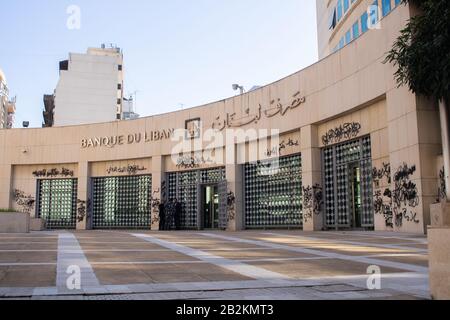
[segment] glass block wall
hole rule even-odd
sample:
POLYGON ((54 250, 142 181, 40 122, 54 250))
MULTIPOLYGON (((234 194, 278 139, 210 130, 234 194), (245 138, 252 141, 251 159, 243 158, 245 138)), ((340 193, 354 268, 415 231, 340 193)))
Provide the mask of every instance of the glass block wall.
POLYGON ((198 199, 199 187, 202 184, 209 184, 218 183, 226 179, 226 175, 225 168, 214 168, 216 169, 199 170, 180 172, 167 173, 168 191, 168 195, 167 200, 172 199, 177 199, 182 203, 183 211, 181 219, 181 227, 185 229, 197 229, 199 226, 198 215, 199 197, 198 199))
POLYGON ((93 204, 92 221, 94 229, 122 229, 150 228, 151 224, 151 198, 152 178, 149 174, 145 176, 130 176, 118 177, 92 178, 92 194, 93 204))
POLYGON ((302 164, 300 155, 285 157, 279 159, 279 170, 266 169, 270 162, 249 163, 245 165, 245 223, 247 228, 290 227, 300 227, 303 225, 302 210, 302 164))
POLYGON ((339 227, 352 227, 351 207, 352 203, 350 198, 351 190, 349 178, 349 164, 358 163, 361 169, 362 214, 362 225, 365 227, 373 227, 374 223, 372 187, 372 175, 371 144, 370 135, 361 139, 355 140, 324 148, 322 153, 324 170, 325 221, 326 227, 332 228, 339 227))
POLYGON ((38 180, 38 217, 45 221, 47 229, 76 229, 77 190, 77 179, 56 179, 54 180, 38 180))

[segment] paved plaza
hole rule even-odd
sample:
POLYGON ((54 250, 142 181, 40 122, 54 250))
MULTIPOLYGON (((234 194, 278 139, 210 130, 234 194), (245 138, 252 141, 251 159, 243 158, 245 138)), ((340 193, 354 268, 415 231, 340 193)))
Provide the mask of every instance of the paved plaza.
POLYGON ((43 232, 27 234, 0 234, 0 299, 165 299, 188 299, 265 300, 281 299, 285 300, 360 299, 429 299, 427 243, 426 237, 418 235, 375 232, 309 232, 278 230, 270 231, 249 231, 233 233, 211 232, 90 231, 74 232, 65 231, 43 232), (381 270, 381 290, 368 290, 368 266, 378 266, 381 270), (81 289, 68 290, 67 281, 72 266, 78 266, 80 273, 81 289))

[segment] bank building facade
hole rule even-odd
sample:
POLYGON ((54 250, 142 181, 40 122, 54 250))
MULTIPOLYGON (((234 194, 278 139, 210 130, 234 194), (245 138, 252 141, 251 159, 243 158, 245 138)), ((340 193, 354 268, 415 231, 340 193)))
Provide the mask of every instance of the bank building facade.
POLYGON ((440 176, 443 169, 441 136, 438 109, 435 103, 413 94, 405 87, 398 87, 393 77, 395 67, 382 61, 411 14, 409 8, 394 0, 333 0, 317 2, 320 62, 269 85, 238 96, 190 109, 141 119, 88 125, 33 129, 0 130, 0 208, 11 208, 44 219, 48 229, 158 229, 158 206, 163 201, 177 198, 183 205, 182 228, 188 230, 210 229, 229 230, 288 228, 310 231, 327 230, 389 230, 401 232, 424 233, 430 222, 430 205, 439 200, 443 185, 440 176), (210 141, 204 137, 207 132, 223 138, 212 150, 210 141), (181 154, 179 144, 197 145, 197 152, 181 154), (262 143, 260 132, 279 132, 275 139, 270 136, 267 144, 262 143), (244 132, 246 138, 225 139, 229 132, 244 132), (185 135, 180 139, 174 139, 181 128, 185 135), (264 155, 263 159, 251 159, 255 153, 264 155))

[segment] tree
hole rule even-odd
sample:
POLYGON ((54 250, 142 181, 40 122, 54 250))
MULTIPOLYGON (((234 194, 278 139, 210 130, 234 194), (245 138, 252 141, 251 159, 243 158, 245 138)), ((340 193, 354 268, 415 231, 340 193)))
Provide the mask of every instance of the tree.
POLYGON ((408 85, 413 93, 431 98, 439 103, 439 107, 441 122, 444 164, 447 200, 450 201, 450 153, 449 128, 450 76, 450 0, 402 0, 403 5, 410 5, 411 9, 417 10, 417 14, 410 18, 407 24, 401 32, 387 56, 385 62, 393 63, 398 68, 394 75, 399 86, 408 85))

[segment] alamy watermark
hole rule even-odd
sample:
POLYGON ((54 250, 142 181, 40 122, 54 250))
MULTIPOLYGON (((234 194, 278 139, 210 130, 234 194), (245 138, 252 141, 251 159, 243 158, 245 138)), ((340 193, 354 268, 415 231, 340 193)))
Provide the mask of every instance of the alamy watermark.
POLYGON ((66 272, 69 276, 66 281, 66 286, 68 290, 81 290, 81 268, 76 265, 72 265, 67 268, 66 272))
POLYGON ((381 269, 379 266, 373 265, 368 267, 367 272, 370 275, 367 280, 367 288, 370 290, 381 290, 381 269))
POLYGON ((203 165, 219 166, 234 165, 259 162, 265 164, 260 174, 265 175, 278 173, 279 167, 280 129, 227 129, 223 131, 219 131, 212 129, 203 130, 200 125, 199 131, 196 135, 196 139, 186 139, 187 131, 184 129, 178 129, 174 131, 171 141, 176 143, 171 152, 171 157, 174 164, 179 167, 192 168, 203 165))
POLYGON ((81 28, 81 9, 79 6, 75 5, 71 5, 66 9, 66 13, 69 15, 66 22, 66 25, 69 30, 80 30, 81 28))

